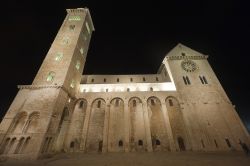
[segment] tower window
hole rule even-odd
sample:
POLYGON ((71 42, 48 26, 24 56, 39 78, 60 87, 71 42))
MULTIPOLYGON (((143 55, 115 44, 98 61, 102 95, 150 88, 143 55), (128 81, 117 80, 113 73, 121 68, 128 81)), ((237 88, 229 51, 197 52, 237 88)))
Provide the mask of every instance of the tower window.
POLYGON ((172 106, 173 106, 173 102, 170 98, 169 100, 169 105, 172 106))
POLYGON ((70 25, 69 28, 72 32, 75 28, 75 25, 70 25))
POLYGON ((160 145, 160 143, 161 145, 160 140, 156 139, 156 145, 160 145))
POLYGON ((158 78, 159 77, 156 77, 156 81, 159 81, 158 78))
POLYGON ((101 101, 99 99, 97 106, 97 108, 100 108, 101 106, 101 101))
POLYGON ((144 76, 143 79, 144 83, 146 80, 144 76))
POLYGON ((90 28, 88 22, 86 22, 85 25, 89 34, 91 33, 90 28))
POLYGON ((189 76, 183 76, 183 78, 185 85, 190 85, 191 83, 188 77, 189 76))
POLYGON ((123 141, 121 139, 118 143, 118 146, 121 147, 123 146, 123 141))
POLYGON ((133 82, 133 78, 130 78, 130 82, 133 82))
POLYGON ((78 71, 80 68, 80 62, 81 61, 77 60, 76 65, 77 66, 75 66, 78 71))
POLYGON ((136 100, 133 100, 133 107, 136 107, 136 100))
POLYGON ((119 106, 119 99, 116 99, 115 104, 115 106, 119 106))
POLYGON ((203 140, 201 140, 202 147, 205 148, 205 145, 203 140))
POLYGON ((84 52, 84 50, 81 46, 80 51, 80 53, 83 54, 84 52))
POLYGON ((204 84, 203 78, 200 76, 199 76, 201 83, 204 84))
POLYGON ((83 103, 85 102, 81 101, 80 100, 79 107, 79 108, 83 108, 83 103))
POLYGON ((72 88, 76 87, 75 86, 75 82, 76 81, 72 80, 70 86, 72 88))
POLYGON ((63 55, 63 53, 61 52, 57 52, 56 55, 55 59, 56 61, 60 61, 62 59, 63 55))
POLYGON ((228 147, 231 147, 231 143, 230 143, 229 139, 225 139, 226 142, 228 147))
POLYGON ((155 105, 155 103, 154 99, 149 100, 151 101, 151 105, 155 105))
POLYGON ((50 71, 47 77, 47 81, 49 82, 53 81, 55 76, 55 72, 51 71, 51 73, 50 71))
POLYGON ((119 82, 119 78, 117 78, 117 82, 119 82))
POLYGON ((205 84, 208 84, 207 79, 206 80, 205 76, 202 77, 205 84))

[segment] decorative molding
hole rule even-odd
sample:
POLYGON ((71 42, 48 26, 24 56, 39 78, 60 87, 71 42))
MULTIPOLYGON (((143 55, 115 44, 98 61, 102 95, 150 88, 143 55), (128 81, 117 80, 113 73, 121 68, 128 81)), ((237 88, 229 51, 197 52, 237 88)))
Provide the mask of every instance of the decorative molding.
POLYGON ((197 60, 206 59, 210 56, 206 55, 204 56, 168 56, 164 57, 167 59, 165 60, 190 60, 188 59, 193 60, 197 60))

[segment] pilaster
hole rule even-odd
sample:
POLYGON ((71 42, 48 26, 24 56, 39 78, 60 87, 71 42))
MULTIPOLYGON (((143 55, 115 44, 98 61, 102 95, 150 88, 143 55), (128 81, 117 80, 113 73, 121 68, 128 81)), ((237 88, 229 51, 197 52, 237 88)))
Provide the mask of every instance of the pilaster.
POLYGON ((152 152, 153 151, 152 144, 151 134, 150 125, 150 121, 148 115, 147 103, 144 100, 142 104, 143 110, 143 114, 145 127, 146 143, 146 147, 148 152, 152 152))
POLYGON ((80 151, 85 151, 86 149, 86 142, 89 125, 89 122, 91 114, 91 104, 89 104, 87 105, 86 114, 86 120, 84 121, 84 125, 82 131, 80 142, 80 151))

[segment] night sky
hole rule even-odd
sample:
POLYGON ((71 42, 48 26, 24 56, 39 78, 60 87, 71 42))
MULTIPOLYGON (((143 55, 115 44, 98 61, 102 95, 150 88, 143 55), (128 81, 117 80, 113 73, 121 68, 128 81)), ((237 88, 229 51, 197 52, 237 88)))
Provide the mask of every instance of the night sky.
POLYGON ((189 47, 202 53, 209 55, 209 61, 217 76, 232 102, 236 107, 238 113, 250 131, 250 112, 249 97, 250 91, 248 78, 250 65, 249 58, 250 15, 247 2, 238 0, 210 1, 195 0, 156 1, 127 1, 118 0, 114 1, 102 0, 70 0, 65 1, 61 0, 39 1, 27 1, 13 0, 9 2, 1 3, 1 15, 0 32, 1 38, 0 42, 1 54, 0 66, 1 78, 0 109, 1 117, 4 115, 14 98, 18 90, 16 85, 22 85, 31 84, 66 15, 65 8, 89 7, 96 30, 93 34, 85 68, 83 74, 143 74, 156 73, 165 55, 175 46, 180 42, 189 47))

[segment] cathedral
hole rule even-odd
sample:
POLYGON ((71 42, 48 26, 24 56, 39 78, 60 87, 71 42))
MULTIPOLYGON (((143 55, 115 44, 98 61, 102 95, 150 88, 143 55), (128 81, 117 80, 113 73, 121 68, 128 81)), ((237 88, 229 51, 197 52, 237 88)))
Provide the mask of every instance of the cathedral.
POLYGON ((18 85, 19 91, 0 124, 0 157, 15 159, 29 159, 33 160, 59 153, 76 153, 141 152, 147 152, 152 153, 158 151, 170 152, 183 151, 202 151, 206 152, 217 151, 242 151, 240 142, 250 145, 249 134, 207 60, 208 56, 198 52, 186 46, 179 44, 167 53, 160 66, 157 73, 136 75, 82 75, 84 68, 89 44, 94 27, 89 10, 85 7, 75 9, 67 9, 67 14, 41 66, 31 85, 18 85))

